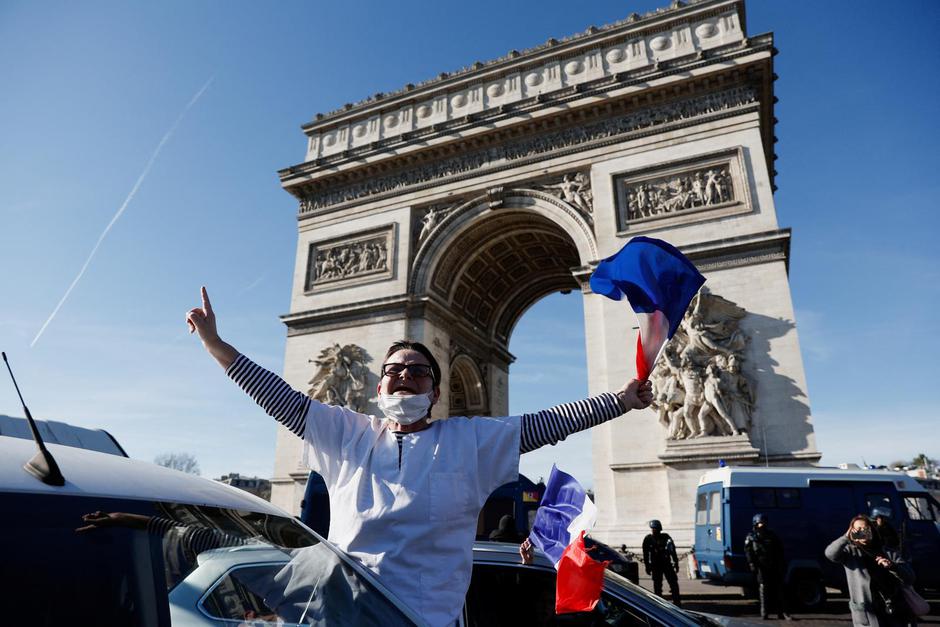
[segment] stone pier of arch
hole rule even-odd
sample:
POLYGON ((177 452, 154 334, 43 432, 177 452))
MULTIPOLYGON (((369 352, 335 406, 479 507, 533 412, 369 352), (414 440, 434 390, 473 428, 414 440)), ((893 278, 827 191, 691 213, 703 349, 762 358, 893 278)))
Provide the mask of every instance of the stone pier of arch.
MULTIPOLYGON (((591 293, 587 281, 594 265, 636 235, 660 236, 681 248, 706 275, 710 291, 746 311, 739 328, 749 340, 742 353, 745 372, 758 390, 748 433, 668 440, 654 410, 636 412, 592 430, 595 496, 600 516, 594 535, 611 543, 638 546, 649 518, 660 518, 682 545, 691 543, 695 487, 702 472, 722 459, 734 463, 808 464, 818 460, 788 278, 790 230, 779 226, 774 201, 773 36, 746 34, 743 0, 704 0, 621 21, 364 101, 318 117, 305 126, 305 161, 278 172, 283 186, 298 201, 298 243, 290 309, 283 317, 288 336, 283 375, 296 389, 308 389, 317 356, 332 345, 357 347, 369 358, 355 382, 370 412, 381 359, 391 341, 405 337, 422 341, 438 354, 446 383, 434 415, 506 415, 512 358, 508 348, 513 327, 529 306, 552 292, 572 290, 583 294, 585 330, 590 394, 618 389, 633 373, 636 324, 629 308, 591 293), (717 180, 705 197, 705 178, 717 180)), ((307 472, 302 463, 300 440, 282 429, 278 433, 272 501, 291 512, 298 512, 307 472)))

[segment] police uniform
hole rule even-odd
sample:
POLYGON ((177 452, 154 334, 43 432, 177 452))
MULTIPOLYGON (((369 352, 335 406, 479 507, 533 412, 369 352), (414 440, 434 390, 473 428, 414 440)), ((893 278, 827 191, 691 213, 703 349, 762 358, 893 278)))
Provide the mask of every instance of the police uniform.
POLYGON ((750 569, 755 575, 759 586, 759 595, 761 615, 766 619, 769 615, 769 605, 773 603, 780 618, 787 617, 784 599, 784 576, 786 563, 784 559, 782 543, 776 534, 768 528, 766 518, 761 514, 754 516, 753 529, 746 537, 744 547, 750 569), (762 521, 764 528, 757 528, 762 521))
POLYGON ((659 533, 650 533, 644 538, 642 546, 643 556, 646 572, 652 577, 655 594, 662 596, 662 580, 664 575, 668 583, 673 601, 676 605, 680 605, 680 599, 677 575, 678 567, 678 558, 673 540, 669 535, 661 531, 661 524, 657 521, 650 521, 651 529, 660 530, 659 533))

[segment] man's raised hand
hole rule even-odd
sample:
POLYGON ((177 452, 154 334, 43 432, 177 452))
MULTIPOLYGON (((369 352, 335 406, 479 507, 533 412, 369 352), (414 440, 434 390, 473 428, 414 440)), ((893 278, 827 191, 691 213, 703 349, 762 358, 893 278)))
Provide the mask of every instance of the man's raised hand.
POLYGON ((186 320, 189 327, 190 333, 198 332, 200 339, 204 342, 210 341, 218 338, 216 319, 205 287, 203 286, 201 290, 202 307, 191 309, 186 315, 186 320))
POLYGON ((186 320, 191 333, 196 332, 206 349, 222 367, 227 369, 237 358, 238 352, 230 345, 221 340, 218 334, 215 315, 208 296, 206 288, 202 286, 201 291, 202 307, 191 309, 186 315, 186 320))

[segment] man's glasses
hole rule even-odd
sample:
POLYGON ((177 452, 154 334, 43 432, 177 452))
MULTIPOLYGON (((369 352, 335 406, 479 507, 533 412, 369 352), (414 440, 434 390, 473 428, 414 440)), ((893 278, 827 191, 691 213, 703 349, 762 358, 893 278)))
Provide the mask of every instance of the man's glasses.
POLYGON ((393 377, 399 377, 406 369, 412 378, 420 378, 433 376, 432 370, 429 365, 419 364, 385 363, 380 370, 383 377, 387 375, 393 377))

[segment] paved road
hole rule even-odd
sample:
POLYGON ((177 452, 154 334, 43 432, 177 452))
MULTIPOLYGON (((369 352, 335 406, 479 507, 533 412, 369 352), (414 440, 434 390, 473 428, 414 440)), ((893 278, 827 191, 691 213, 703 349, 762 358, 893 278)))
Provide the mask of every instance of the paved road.
MULTIPOLYGON (((680 577, 679 582, 684 608, 693 610, 726 616, 732 616, 761 623, 758 600, 745 598, 741 593, 741 588, 727 588, 708 585, 699 580, 689 580, 682 577, 686 571, 684 561, 680 566, 680 577)), ((808 627, 850 627, 852 623, 848 608, 848 599, 834 590, 830 590, 829 600, 823 610, 812 614, 794 614, 799 624, 808 627)), ((940 625, 940 596, 930 599, 932 614, 919 620, 919 625, 940 625)), ((652 591, 652 583, 640 567, 640 586, 652 591)), ((665 593, 668 599, 668 585, 664 582, 665 593)), ((771 623, 785 622, 774 619, 766 622, 771 623)))

